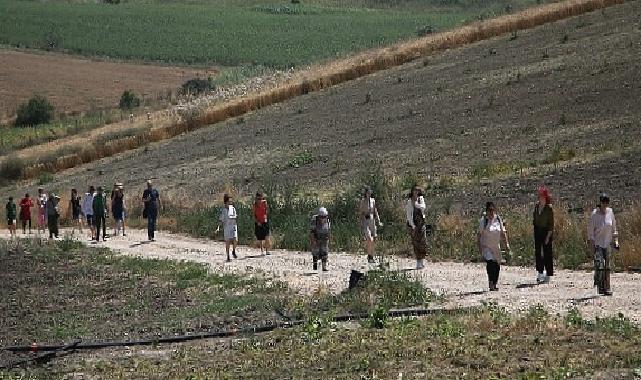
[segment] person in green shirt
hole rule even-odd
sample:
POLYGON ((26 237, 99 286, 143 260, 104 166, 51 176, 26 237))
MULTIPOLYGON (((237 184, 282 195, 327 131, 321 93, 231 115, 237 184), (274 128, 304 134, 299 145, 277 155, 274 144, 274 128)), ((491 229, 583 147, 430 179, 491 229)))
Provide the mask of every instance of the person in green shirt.
POLYGON ((537 284, 545 283, 549 282, 549 277, 553 275, 553 247, 552 247, 554 227, 554 213, 551 204, 551 197, 548 189, 544 186, 540 186, 538 190, 538 200, 533 212, 533 222, 535 249, 535 259, 537 274, 537 284))
POLYGON ((100 241, 100 230, 102 225, 103 241, 107 240, 106 239, 106 228, 107 206, 107 202, 103 187, 99 186, 96 194, 93 199, 93 203, 92 206, 96 229, 95 242, 100 241))
POLYGON ((10 233, 11 237, 14 237, 16 234, 17 207, 14 201, 13 197, 9 197, 6 205, 6 209, 7 223, 10 233))

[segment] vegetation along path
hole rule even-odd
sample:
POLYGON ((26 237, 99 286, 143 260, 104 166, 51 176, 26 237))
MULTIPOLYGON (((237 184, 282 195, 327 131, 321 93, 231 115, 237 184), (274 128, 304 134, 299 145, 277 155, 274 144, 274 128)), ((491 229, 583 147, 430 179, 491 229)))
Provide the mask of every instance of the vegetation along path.
MULTIPOLYGON (((488 292, 484 265, 479 263, 434 262, 428 264, 424 270, 418 271, 413 270, 414 260, 390 256, 390 269, 406 271, 420 280, 431 290, 446 296, 444 307, 474 306, 486 302, 495 302, 513 312, 527 311, 530 306, 541 304, 551 312, 562 314, 575 307, 587 318, 612 316, 621 313, 637 322, 641 322, 641 300, 635 295, 641 276, 637 273, 615 273, 612 277, 614 295, 610 297, 597 296, 592 284, 592 273, 585 271, 558 270, 549 284, 536 285, 534 268, 502 266, 498 292, 488 292)), ((257 249, 239 246, 239 258, 229 263, 225 262, 224 243, 165 233, 159 233, 155 242, 146 242, 146 231, 129 229, 127 237, 116 237, 95 246, 107 247, 127 255, 174 260, 184 260, 206 264, 215 272, 247 274, 264 273, 286 282, 293 288, 304 294, 312 294, 318 290, 338 293, 347 288, 351 269, 367 270, 364 256, 344 253, 330 253, 328 272, 312 271, 311 253, 277 250, 268 256, 262 257, 257 249)))

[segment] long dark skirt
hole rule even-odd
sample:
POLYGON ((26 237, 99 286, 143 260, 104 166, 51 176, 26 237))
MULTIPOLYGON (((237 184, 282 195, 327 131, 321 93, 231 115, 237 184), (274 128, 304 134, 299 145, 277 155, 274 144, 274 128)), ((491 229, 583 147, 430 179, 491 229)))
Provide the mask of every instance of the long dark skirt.
POLYGON ((427 240, 426 229, 425 225, 421 226, 417 226, 411 231, 412 243, 415 257, 418 261, 426 258, 427 252, 427 240))

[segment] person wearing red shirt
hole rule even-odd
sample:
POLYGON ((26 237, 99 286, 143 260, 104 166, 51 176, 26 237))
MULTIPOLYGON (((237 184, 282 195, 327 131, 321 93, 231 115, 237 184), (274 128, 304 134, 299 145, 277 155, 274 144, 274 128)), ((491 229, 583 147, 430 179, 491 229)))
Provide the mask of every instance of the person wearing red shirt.
POLYGON ((269 208, 266 200, 261 192, 257 192, 253 206, 253 213, 255 221, 255 235, 260 247, 262 255, 269 255, 269 244, 268 240, 270 232, 270 228, 268 218, 269 208))
POLYGON ((29 234, 32 234, 31 227, 31 210, 34 206, 33 200, 31 199, 29 194, 27 193, 21 200, 19 205, 20 209, 20 219, 22 223, 23 234, 26 234, 26 227, 28 223, 29 229, 29 234))

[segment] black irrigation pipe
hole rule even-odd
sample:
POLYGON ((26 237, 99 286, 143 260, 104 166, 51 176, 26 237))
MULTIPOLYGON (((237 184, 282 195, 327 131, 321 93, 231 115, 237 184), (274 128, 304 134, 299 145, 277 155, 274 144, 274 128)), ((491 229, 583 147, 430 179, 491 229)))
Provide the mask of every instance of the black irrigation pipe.
MULTIPOLYGON (((268 332, 281 328, 289 328, 306 323, 306 320, 295 320, 261 326, 257 326, 240 329, 233 329, 217 332, 212 332, 147 339, 120 341, 93 342, 85 343, 74 342, 70 348, 69 345, 47 345, 39 346, 35 345, 25 346, 12 346, 0 348, 0 350, 8 351, 16 353, 27 352, 68 350, 79 350, 146 345, 165 343, 176 343, 204 339, 233 337, 239 335, 245 335, 268 332)), ((418 316, 435 315, 456 315, 476 313, 481 310, 481 307, 464 307, 466 308, 446 309, 397 309, 388 311, 388 317, 392 318, 418 316)), ((363 313, 361 314, 348 314, 336 316, 330 319, 334 322, 345 322, 361 320, 369 318, 370 314, 363 313)))

